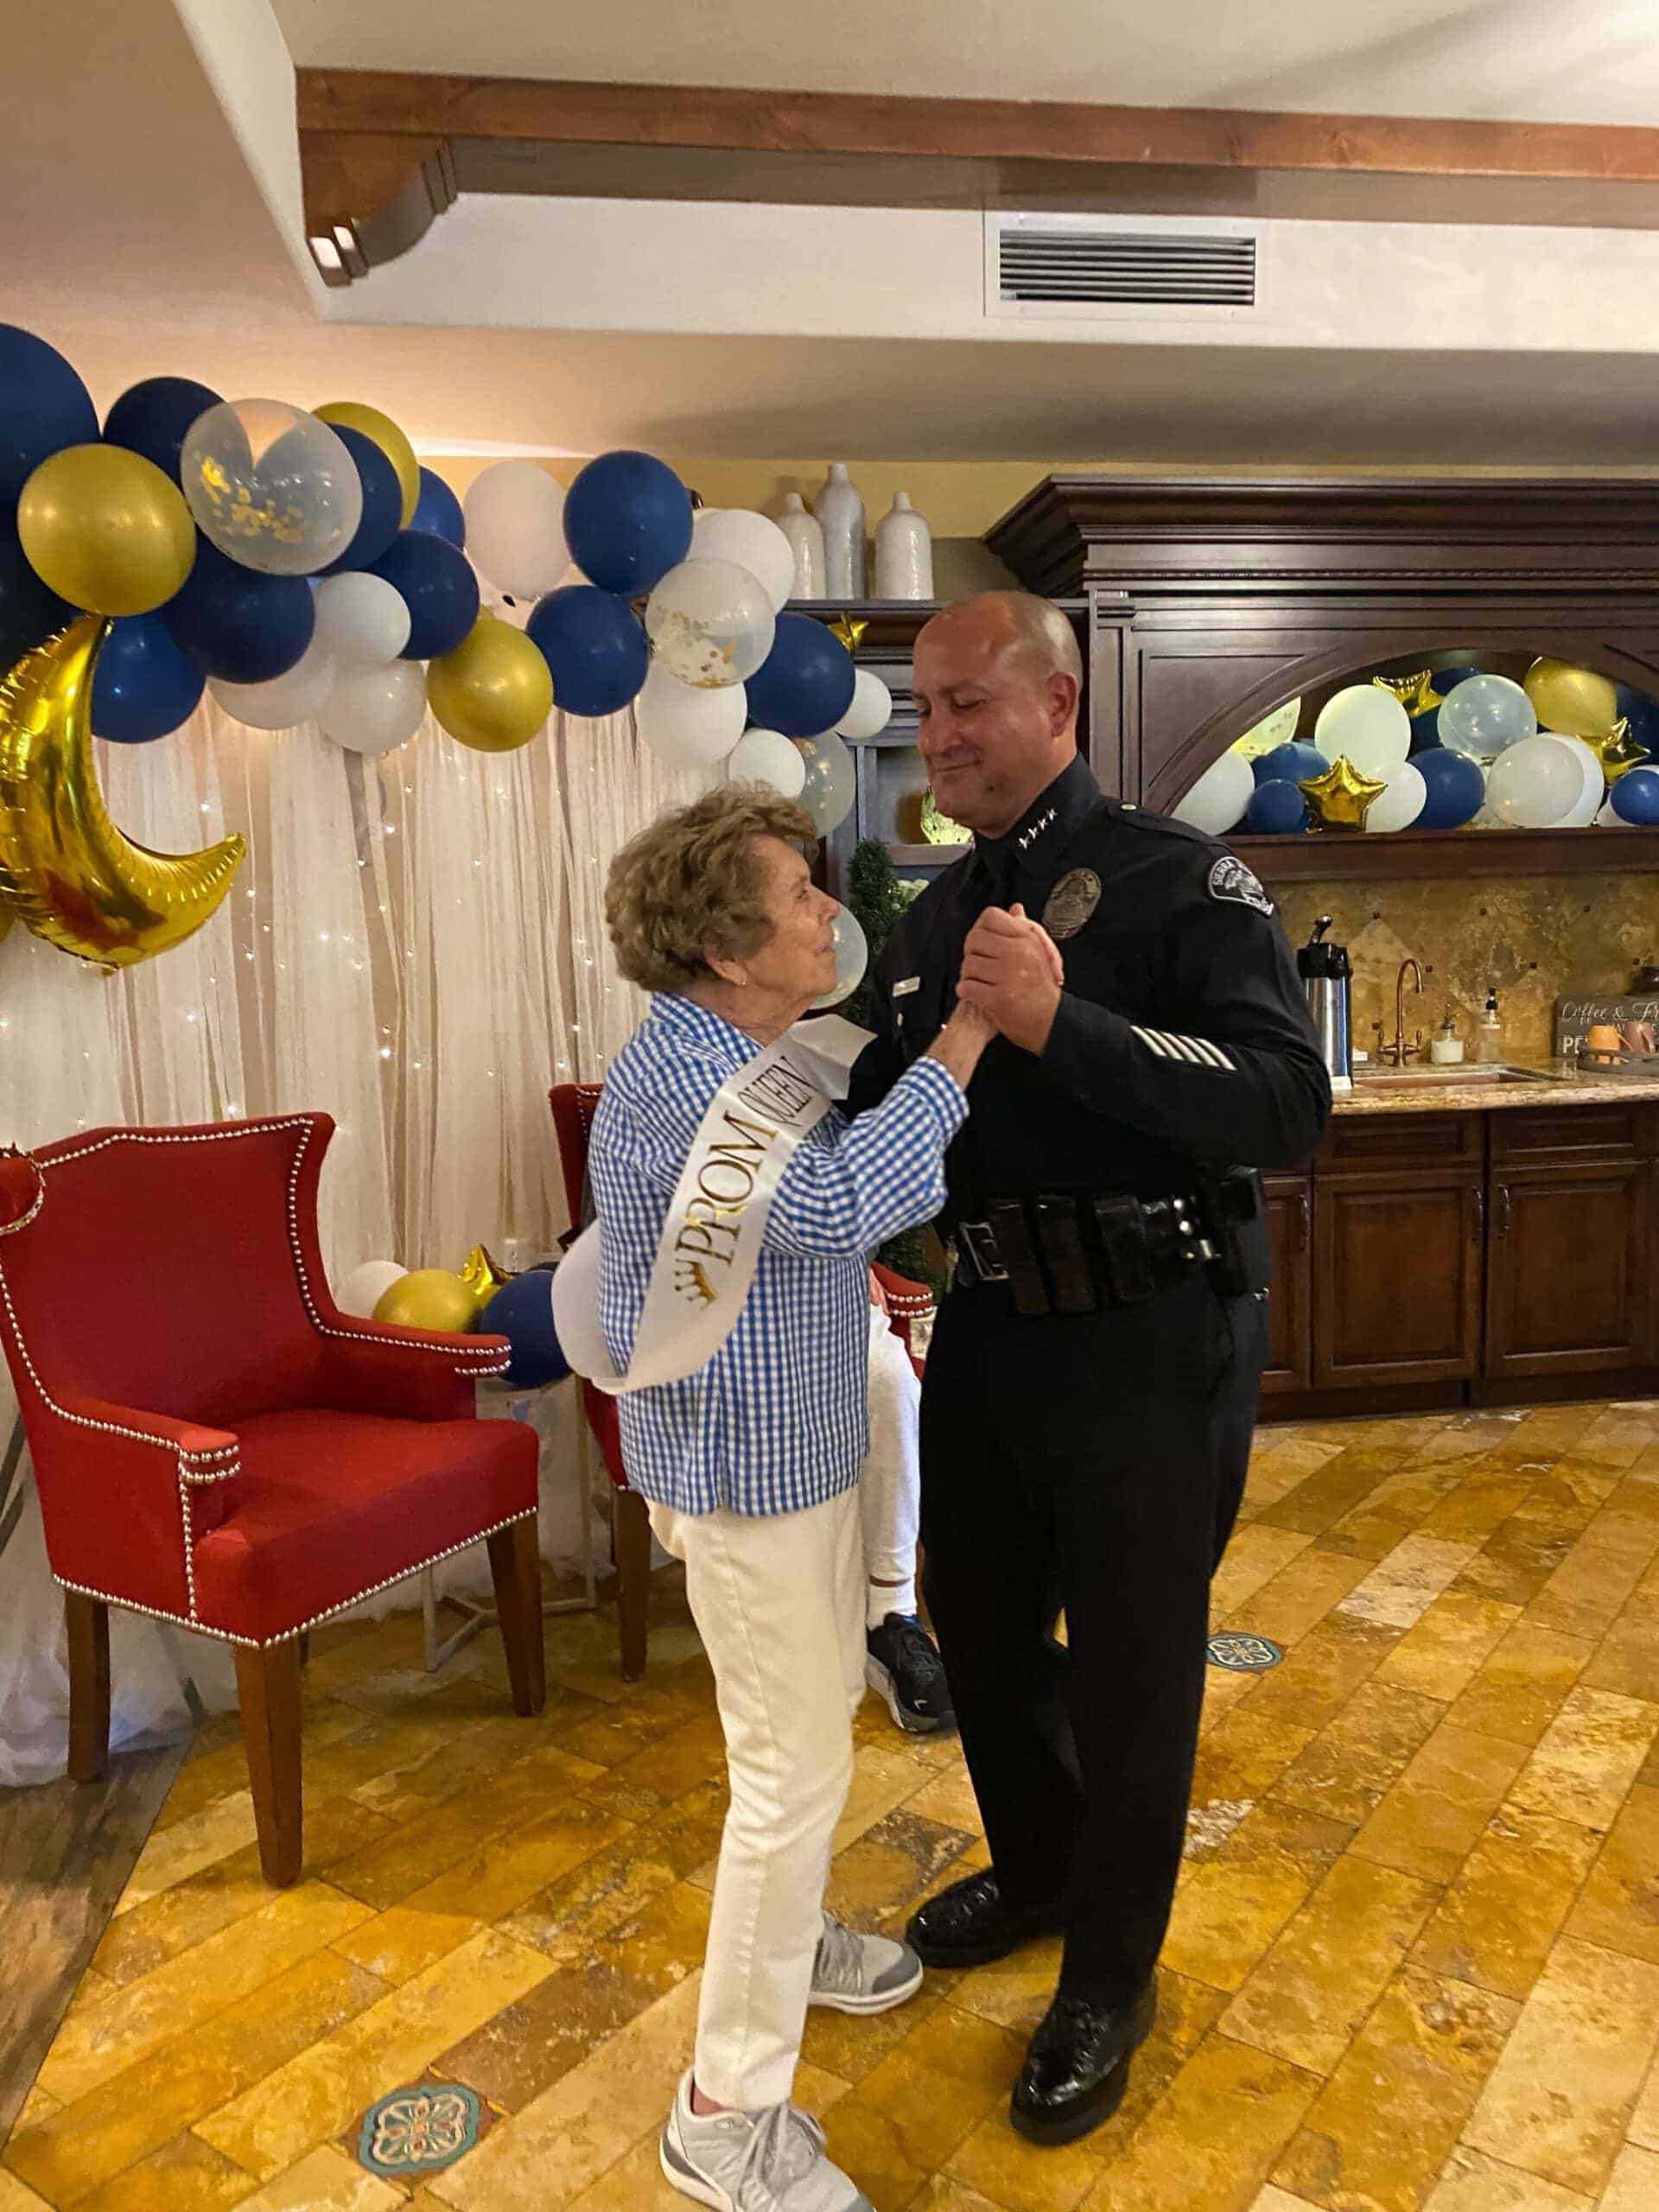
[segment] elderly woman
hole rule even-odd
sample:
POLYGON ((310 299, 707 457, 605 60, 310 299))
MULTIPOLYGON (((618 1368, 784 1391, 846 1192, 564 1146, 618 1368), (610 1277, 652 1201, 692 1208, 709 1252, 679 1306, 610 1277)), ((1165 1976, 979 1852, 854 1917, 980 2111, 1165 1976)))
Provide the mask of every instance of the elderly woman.
MULTIPOLYGON (((723 1344, 691 1374, 627 1390, 620 1402, 624 1460, 664 1547, 684 1563, 689 1600, 714 1672, 732 1796, 720 1854, 694 2057, 662 2137, 662 2168, 680 2192, 727 2212, 868 2212, 868 2201, 824 2154, 822 2132, 789 2101, 808 2004, 875 2013, 903 2002, 920 1986, 921 1964, 905 1946, 842 1929, 821 1910, 834 1830, 851 1779, 851 1719, 865 1688, 865 1573, 855 1484, 867 1442, 868 1261, 880 1242, 940 1210, 944 1151, 967 1115, 966 1087, 992 1030, 963 1007, 875 1110, 850 1123, 831 1108, 796 1143, 777 1179, 747 1293, 723 1344)), ((601 1235, 600 1319, 611 1356, 623 1368, 645 1342, 641 1324, 677 1187, 718 1095, 834 985, 833 900, 815 887, 799 848, 814 835, 809 817, 773 792, 731 785, 661 817, 618 855, 607 884, 607 921, 622 974, 654 995, 648 1015, 608 1071, 593 1132, 589 1166, 601 1235)))

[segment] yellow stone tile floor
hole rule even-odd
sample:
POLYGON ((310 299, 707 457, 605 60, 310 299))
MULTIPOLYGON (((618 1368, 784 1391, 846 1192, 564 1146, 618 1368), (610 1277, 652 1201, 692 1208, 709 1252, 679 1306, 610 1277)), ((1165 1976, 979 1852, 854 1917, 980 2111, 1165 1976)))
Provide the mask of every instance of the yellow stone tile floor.
MULTIPOLYGON (((1215 1623, 1279 1639, 1285 1663, 1258 1676, 1212 1672, 1187 1859, 1162 1973, 1162 2014, 1117 2120, 1077 2146, 1040 2152, 1010 2133, 1006 2094, 1056 1971, 1053 1945, 970 1975, 933 1977, 912 2006, 874 2021, 813 2017, 798 2092, 881 2212, 1659 2212, 1659 1406, 1586 1406, 1263 1431, 1240 1529, 1217 1581, 1215 1623)), ((307 1677, 307 1875, 281 1896, 261 1883, 235 1719, 205 1729, 144 1851, 0 2164, 0 2212, 647 2212, 677 2202, 658 2175, 654 2139, 689 2046, 724 1792, 710 1681, 671 1575, 662 1580, 648 1681, 621 1684, 610 1615, 550 1620, 550 1700, 536 1723, 511 1716, 498 1643, 480 1639, 435 1679, 421 1670, 415 1616, 318 1635, 307 1677), (467 2158, 410 2191, 355 2164, 352 2125, 377 2096, 422 2077, 464 2081, 494 2108, 494 2125, 467 2158)), ((956 1742, 901 1738, 874 1699, 861 1715, 854 1792, 838 1836, 831 1904, 855 1923, 896 1930, 918 1897, 986 1855, 956 1742)))

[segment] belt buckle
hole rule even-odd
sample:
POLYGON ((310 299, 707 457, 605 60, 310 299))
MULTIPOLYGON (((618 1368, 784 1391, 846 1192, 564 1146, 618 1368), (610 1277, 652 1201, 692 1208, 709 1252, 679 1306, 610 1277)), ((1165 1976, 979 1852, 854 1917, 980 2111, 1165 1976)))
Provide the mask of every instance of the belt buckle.
POLYGON ((957 1234, 971 1262, 975 1279, 982 1284, 1006 1282, 1008 1279, 1007 1269, 999 1263, 994 1231, 988 1222, 964 1222, 958 1223, 957 1234))

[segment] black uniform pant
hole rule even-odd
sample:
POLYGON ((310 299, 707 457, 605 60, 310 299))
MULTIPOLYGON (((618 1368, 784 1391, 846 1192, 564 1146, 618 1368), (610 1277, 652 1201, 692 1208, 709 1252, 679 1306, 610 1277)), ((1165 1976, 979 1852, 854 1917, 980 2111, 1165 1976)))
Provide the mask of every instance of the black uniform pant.
POLYGON ((1001 1890, 1015 1906, 1065 1904, 1064 1991, 1107 2004, 1127 2002, 1151 1974, 1166 1929, 1183 1846, 1205 1680, 1210 1580, 1233 1528, 1243 1488, 1266 1342, 1266 1306, 1253 1297, 1224 1300, 1200 1275, 1144 1304, 1083 1317, 1019 1317, 1001 1287, 956 1290, 941 1306, 928 1357, 922 1406, 922 1521, 926 1592, 1001 1890), (1064 1609, 1066 1645, 1053 1633, 1064 1609))

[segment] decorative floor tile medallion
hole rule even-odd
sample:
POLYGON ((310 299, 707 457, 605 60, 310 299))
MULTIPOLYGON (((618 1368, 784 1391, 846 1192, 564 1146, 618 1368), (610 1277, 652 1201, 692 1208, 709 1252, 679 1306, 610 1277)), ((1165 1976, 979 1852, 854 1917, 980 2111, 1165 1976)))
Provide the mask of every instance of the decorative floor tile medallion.
POLYGON ((490 2107, 473 2089, 454 2082, 425 2082, 397 2089, 378 2100, 362 2117, 353 2147, 359 2163, 374 2175, 391 2181, 414 2181, 447 2168, 475 2146, 495 2117, 490 2107))
POLYGON ((1232 1671, 1262 1671, 1278 1665, 1284 1656, 1282 1649, 1268 1637, 1243 1632, 1224 1632, 1211 1637, 1208 1643, 1208 1657, 1210 1664, 1232 1671))

